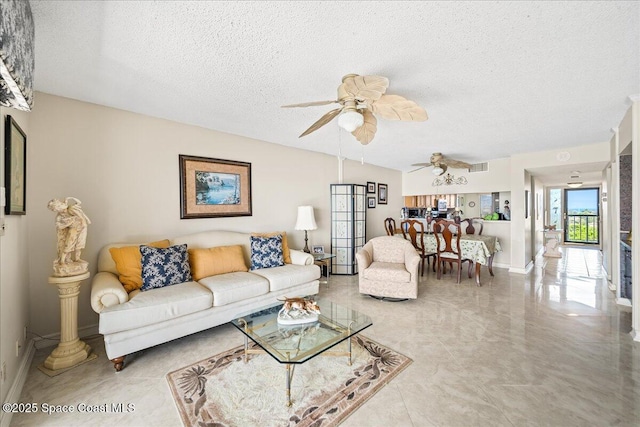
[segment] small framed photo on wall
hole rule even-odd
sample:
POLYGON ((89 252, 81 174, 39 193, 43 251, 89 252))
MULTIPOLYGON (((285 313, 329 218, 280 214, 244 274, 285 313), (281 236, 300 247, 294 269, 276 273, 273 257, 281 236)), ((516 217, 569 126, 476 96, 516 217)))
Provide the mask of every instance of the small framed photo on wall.
POLYGON ((379 182, 378 187, 378 203, 381 204, 387 204, 387 198, 388 194, 387 193, 388 189, 386 184, 380 184, 379 182))
POLYGON ((367 193, 370 194, 375 194, 376 190, 376 183, 374 182, 367 182, 367 193))
POLYGON ((368 208, 375 208, 376 206, 376 201, 375 197, 368 197, 367 200, 368 204, 368 208))

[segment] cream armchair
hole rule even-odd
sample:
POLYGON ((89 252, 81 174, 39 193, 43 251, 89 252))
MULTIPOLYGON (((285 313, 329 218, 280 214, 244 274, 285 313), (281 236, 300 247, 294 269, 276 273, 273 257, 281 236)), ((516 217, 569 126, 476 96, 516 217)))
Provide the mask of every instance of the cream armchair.
POLYGON ((378 298, 409 299, 417 299, 420 257, 410 242, 399 237, 383 236, 374 238, 365 244, 361 250, 357 252, 356 259, 358 263, 359 279, 359 292, 378 298))

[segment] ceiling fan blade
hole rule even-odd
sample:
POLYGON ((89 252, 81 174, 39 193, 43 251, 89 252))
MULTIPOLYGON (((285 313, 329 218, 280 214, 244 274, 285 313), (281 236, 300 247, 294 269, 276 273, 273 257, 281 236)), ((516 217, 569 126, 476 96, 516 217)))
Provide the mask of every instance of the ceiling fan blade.
POLYGON ((470 169, 471 165, 468 163, 461 161, 446 158, 442 161, 447 164, 449 167, 459 169, 470 169))
POLYGON ((385 119, 407 121, 424 121, 428 119, 426 111, 415 102, 398 95, 382 95, 379 99, 371 104, 371 108, 373 112, 378 114, 385 119))
POLYGON ((338 103, 338 101, 334 100, 330 100, 326 101, 320 101, 304 103, 287 105, 281 106, 281 108, 282 108, 305 107, 326 105, 334 103, 338 103))
POLYGON ((410 171, 407 173, 412 173, 425 168, 426 167, 428 166, 423 166, 421 167, 410 171))
POLYGON ((352 133, 356 138, 362 145, 366 145, 372 141, 374 137, 377 130, 377 121, 374 115, 367 109, 362 111, 364 119, 363 125, 358 128, 354 131, 352 133))
POLYGON ((411 165, 412 166, 418 166, 427 167, 432 165, 432 163, 416 163, 411 165))
POLYGON ((367 100, 371 102, 380 99, 388 87, 389 81, 386 77, 378 76, 361 76, 357 75, 353 76, 349 75, 343 78, 343 83, 340 87, 348 94, 357 99, 363 100, 367 100))
POLYGON ((332 110, 327 113, 309 127, 306 131, 302 133, 299 137, 305 136, 313 132, 328 123, 339 114, 342 110, 342 108, 338 108, 333 110, 332 110))

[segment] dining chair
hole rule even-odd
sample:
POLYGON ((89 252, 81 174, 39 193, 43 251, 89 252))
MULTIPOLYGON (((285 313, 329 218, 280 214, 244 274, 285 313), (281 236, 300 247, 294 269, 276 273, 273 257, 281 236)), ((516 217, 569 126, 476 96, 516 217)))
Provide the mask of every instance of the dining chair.
POLYGON ((384 220, 385 228, 386 232, 388 236, 394 236, 396 228, 396 224, 394 219, 390 217, 384 220))
POLYGON ((453 263, 457 264, 457 283, 460 283, 461 279, 462 263, 469 262, 468 273, 468 277, 472 278, 472 270, 473 264, 472 260, 468 259, 462 257, 461 242, 461 228, 459 224, 449 220, 439 220, 434 225, 434 235, 436 239, 437 249, 436 253, 437 273, 437 278, 441 279, 443 269, 446 274, 446 268, 445 263, 448 263, 453 269, 453 263))
POLYGON ((466 234, 482 235, 483 226, 483 222, 478 218, 466 218, 462 220, 461 219, 460 224, 461 230, 466 234))
POLYGON ((436 252, 429 252, 425 249, 424 238, 424 223, 416 220, 406 220, 401 222, 401 228, 403 236, 406 240, 409 240, 417 252, 421 259, 421 276, 424 276, 424 270, 425 260, 428 266, 429 264, 429 258, 433 259, 433 271, 436 271, 435 266, 436 256, 436 252))

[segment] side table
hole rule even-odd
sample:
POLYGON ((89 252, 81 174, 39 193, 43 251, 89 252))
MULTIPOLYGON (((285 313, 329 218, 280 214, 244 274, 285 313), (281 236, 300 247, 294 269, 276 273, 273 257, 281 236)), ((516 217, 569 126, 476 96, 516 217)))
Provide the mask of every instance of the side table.
POLYGON ((331 272, 331 259, 336 257, 336 254, 326 253, 320 254, 313 254, 314 260, 314 264, 321 267, 321 273, 325 272, 324 271, 323 267, 326 268, 326 274, 323 275, 327 278, 319 283, 328 284, 331 272))

